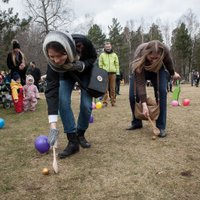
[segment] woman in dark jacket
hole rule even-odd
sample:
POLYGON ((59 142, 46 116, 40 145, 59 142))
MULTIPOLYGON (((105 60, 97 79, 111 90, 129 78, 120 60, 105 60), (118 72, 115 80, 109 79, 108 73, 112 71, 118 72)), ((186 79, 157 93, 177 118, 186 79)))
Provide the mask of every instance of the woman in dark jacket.
POLYGON ((10 70, 11 74, 11 79, 13 78, 13 74, 16 72, 20 75, 21 83, 23 86, 25 83, 26 65, 25 64, 25 57, 23 53, 20 49, 20 45, 18 41, 17 40, 13 40, 12 42, 13 48, 12 52, 9 52, 7 58, 7 66, 10 70))
POLYGON ((64 129, 64 133, 66 133, 68 139, 68 143, 64 151, 58 154, 59 158, 64 158, 79 151, 79 144, 84 148, 88 148, 92 145, 85 139, 85 132, 89 125, 89 120, 91 115, 92 109, 92 97, 83 89, 81 89, 80 100, 80 110, 77 123, 75 121, 74 115, 71 106, 71 96, 76 80, 73 78, 72 73, 78 76, 85 86, 88 84, 92 67, 97 58, 96 51, 90 40, 88 40, 85 36, 77 34, 72 35, 65 34, 61 32, 54 31, 49 33, 46 37, 43 44, 43 48, 44 54, 48 62, 47 77, 47 88, 45 92, 48 108, 48 114, 50 126, 49 141, 50 145, 54 145, 55 141, 57 140, 58 132, 56 125, 58 113, 58 109, 59 110, 64 129))

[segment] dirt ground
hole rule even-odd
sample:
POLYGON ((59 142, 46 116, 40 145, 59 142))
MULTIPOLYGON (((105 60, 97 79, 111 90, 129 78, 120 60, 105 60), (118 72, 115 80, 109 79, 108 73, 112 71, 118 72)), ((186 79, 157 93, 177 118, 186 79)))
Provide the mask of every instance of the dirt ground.
MULTIPOLYGON (((86 136, 93 146, 89 149, 80 149, 79 153, 63 160, 58 160, 59 174, 54 174, 52 168, 53 157, 52 150, 45 154, 40 154, 34 147, 34 141, 37 136, 42 135, 48 135, 48 123, 47 118, 46 103, 43 97, 39 101, 37 110, 33 113, 15 114, 13 108, 6 110, 0 107, 0 117, 5 119, 6 124, 4 128, 0 130, 0 150, 1 154, 0 161, 0 200, 30 200, 34 199, 41 200, 110 200, 114 199, 127 200, 200 200, 200 133, 199 129, 200 125, 199 121, 200 111, 200 88, 192 87, 189 85, 181 85, 180 103, 184 98, 188 98, 192 101, 189 106, 171 107, 172 94, 168 93, 168 105, 167 138, 152 140, 152 130, 150 124, 145 120, 143 129, 132 131, 124 130, 130 125, 131 119, 131 113, 128 98, 128 86, 121 86, 121 95, 117 96, 117 103, 116 107, 109 106, 105 108, 93 110, 94 123, 91 123, 86 136), (43 175, 41 172, 44 167, 48 167, 50 171, 50 175, 43 175)), ((59 120, 60 135, 57 152, 61 151, 65 146, 67 141, 65 136, 62 131, 62 126, 59 120)), ((73 95, 73 106, 76 118, 79 104, 79 94, 76 90, 73 95)), ((149 87, 149 93, 151 94, 153 88, 149 87)))

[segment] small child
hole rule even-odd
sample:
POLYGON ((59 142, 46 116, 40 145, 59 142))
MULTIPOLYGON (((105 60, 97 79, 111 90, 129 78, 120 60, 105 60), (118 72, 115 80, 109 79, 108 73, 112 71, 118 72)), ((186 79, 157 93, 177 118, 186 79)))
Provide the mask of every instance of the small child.
POLYGON ((39 98, 39 92, 36 86, 35 84, 34 86, 34 79, 32 75, 27 75, 26 78, 26 85, 23 86, 24 96, 23 104, 24 106, 24 111, 29 111, 27 110, 34 111, 36 110, 36 106, 38 101, 37 99, 39 98))
POLYGON ((21 84, 21 80, 20 75, 16 72, 13 73, 13 78, 11 79, 11 83, 10 83, 12 98, 14 105, 16 113, 20 113, 23 112, 23 86, 21 84))

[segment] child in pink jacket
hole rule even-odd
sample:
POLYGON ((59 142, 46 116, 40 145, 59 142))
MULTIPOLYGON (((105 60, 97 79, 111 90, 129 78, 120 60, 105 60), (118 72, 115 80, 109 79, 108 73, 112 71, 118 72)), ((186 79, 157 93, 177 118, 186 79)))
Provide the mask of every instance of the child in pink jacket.
POLYGON ((26 78, 26 85, 23 86, 24 100, 23 98, 24 111, 29 111, 27 110, 34 111, 36 110, 36 106, 38 101, 37 99, 39 98, 39 93, 37 88, 34 84, 34 79, 32 75, 27 75, 26 78))

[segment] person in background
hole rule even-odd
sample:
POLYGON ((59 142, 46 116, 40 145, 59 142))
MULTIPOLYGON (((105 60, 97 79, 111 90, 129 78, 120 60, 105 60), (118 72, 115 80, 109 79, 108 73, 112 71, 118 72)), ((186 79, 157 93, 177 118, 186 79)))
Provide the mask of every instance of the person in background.
POLYGON ((103 98, 103 105, 105 108, 108 104, 108 99, 110 95, 111 106, 115 106, 116 102, 116 75, 120 75, 119 59, 118 58, 117 54, 114 52, 113 51, 112 46, 110 42, 106 42, 104 46, 104 52, 100 54, 99 59, 99 67, 102 68, 108 72, 108 83, 107 90, 103 98))
POLYGON ((71 97, 76 81, 72 74, 77 75, 85 86, 88 85, 90 78, 91 70, 97 58, 97 53, 92 43, 86 36, 78 34, 73 34, 71 35, 56 31, 48 33, 43 43, 43 51, 48 63, 47 74, 46 81, 47 79, 47 87, 45 92, 48 108, 48 115, 50 126, 50 130, 48 140, 51 146, 53 146, 58 137, 57 120, 59 111, 64 129, 64 133, 66 134, 68 141, 67 145, 63 151, 58 154, 59 158, 63 159, 79 151, 79 143, 84 148, 90 148, 91 144, 85 139, 85 133, 89 126, 89 121, 92 110, 92 97, 87 92, 87 91, 81 88, 80 99, 80 109, 77 122, 75 120, 71 105, 71 97))
POLYGON ((29 110, 31 111, 35 111, 36 110, 36 106, 38 102, 39 96, 39 92, 36 85, 34 85, 34 77, 31 75, 27 75, 26 78, 26 85, 23 86, 23 96, 24 94, 23 103, 24 110, 25 112, 29 110))
POLYGON ((192 70, 191 73, 191 86, 195 85, 194 84, 194 70, 192 70))
POLYGON ((13 50, 12 51, 8 53, 7 60, 7 67, 9 68, 11 75, 11 80, 13 77, 13 75, 16 71, 20 76, 22 86, 23 85, 25 84, 25 80, 26 70, 27 69, 26 66, 24 53, 21 51, 19 42, 17 40, 13 40, 12 43, 13 50))
POLYGON ((32 75, 34 79, 34 83, 37 87, 38 91, 39 89, 39 82, 41 79, 41 72, 39 68, 35 66, 37 65, 36 64, 33 60, 31 63, 30 61, 30 66, 28 68, 26 72, 26 75, 32 75))
POLYGON ((4 76, 3 72, 0 72, 0 84, 2 84, 4 80, 4 76))
POLYGON ((193 79, 194 82, 196 87, 198 87, 199 83, 199 77, 200 79, 199 72, 196 70, 194 70, 193 79))
POLYGON ((129 98, 132 114, 133 119, 130 127, 125 130, 133 130, 137 129, 142 128, 142 121, 136 118, 134 114, 135 108, 135 102, 134 85, 136 82, 136 96, 138 100, 142 102, 143 114, 147 117, 149 116, 149 112, 146 101, 147 100, 146 85, 146 80, 151 80, 154 90, 156 100, 158 101, 158 94, 159 96, 160 114, 156 122, 157 129, 158 127, 160 131, 159 137, 165 137, 167 134, 165 130, 166 128, 167 106, 167 74, 166 69, 169 73, 173 79, 180 79, 180 75, 174 71, 172 59, 169 50, 166 45, 157 40, 153 40, 146 43, 143 43, 137 47, 134 57, 133 61, 131 64, 131 69, 129 94, 129 98), (159 74, 159 86, 157 83, 157 77, 159 74))
POLYGON ((123 75, 121 71, 120 70, 120 74, 117 74, 116 77, 116 95, 120 95, 120 86, 121 82, 123 79, 123 75))
POLYGON ((12 99, 13 101, 16 113, 22 113, 23 111, 23 87, 21 83, 21 79, 19 74, 16 72, 14 72, 12 76, 11 83, 10 83, 12 99))
POLYGON ((170 74, 167 72, 167 79, 168 77, 167 81, 168 79, 167 87, 167 91, 170 92, 174 92, 172 90, 173 84, 173 80, 170 74))

